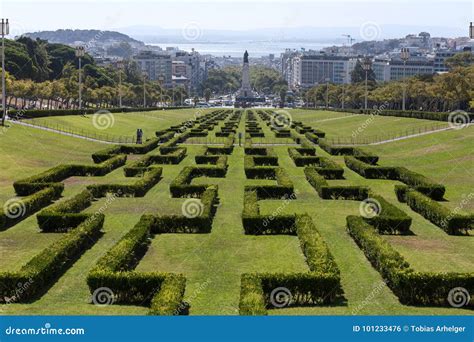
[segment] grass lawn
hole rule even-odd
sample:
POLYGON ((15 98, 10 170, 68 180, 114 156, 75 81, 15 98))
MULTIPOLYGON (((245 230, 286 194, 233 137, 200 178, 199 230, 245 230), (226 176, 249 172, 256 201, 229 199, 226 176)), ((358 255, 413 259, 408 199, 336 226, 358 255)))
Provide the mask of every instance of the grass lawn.
POLYGON ((95 134, 103 135, 126 136, 135 136, 137 128, 141 128, 144 133, 144 138, 150 138, 155 136, 155 131, 165 129, 169 127, 194 118, 196 113, 205 114, 209 112, 209 109, 181 109, 179 110, 161 110, 146 112, 123 113, 101 114, 94 119, 94 114, 90 114, 83 116, 74 115, 68 116, 58 116, 38 118, 24 121, 31 123, 52 128, 62 128, 67 130, 72 129, 75 133, 83 135, 86 134, 89 136, 95 134))
MULTIPOLYGON (((228 160, 229 166, 226 178, 198 178, 193 183, 218 184, 220 201, 210 234, 163 234, 154 237, 148 250, 137 266, 137 271, 182 272, 187 278, 185 300, 190 303, 190 315, 238 314, 241 274, 247 272, 303 272, 308 269, 296 236, 256 236, 244 234, 241 219, 244 185, 256 183, 244 176, 243 147, 235 147, 228 160)), ((305 178, 303 168, 295 166, 288 154, 286 146, 274 146, 274 152, 279 156, 279 163, 289 174, 297 192, 297 199, 285 204, 279 200, 267 200, 259 202, 263 214, 269 214, 277 210, 281 213, 309 213, 327 243, 340 269, 346 304, 337 306, 295 307, 268 311, 273 315, 427 314, 472 315, 472 310, 402 305, 345 230, 346 215, 359 215, 359 201, 322 200, 305 178)), ((163 178, 142 198, 117 198, 105 210, 104 234, 40 299, 32 303, 0 305, 0 314, 85 314, 140 315, 148 312, 146 307, 118 305, 100 307, 90 304, 90 294, 85 280, 88 272, 102 255, 133 227, 143 213, 180 214, 184 198, 171 198, 168 186, 185 165, 195 165, 194 156, 202 152, 202 146, 188 145, 188 156, 179 165, 163 165, 163 178)), ((472 190, 474 128, 470 127, 364 148, 380 155, 380 165, 401 165, 447 185, 446 206, 455 209, 472 190)), ((349 185, 367 185, 413 217, 412 236, 384 236, 416 270, 446 272, 474 272, 474 241, 472 236, 450 236, 397 200, 393 188, 395 181, 368 180, 345 167, 342 157, 330 156, 317 146, 317 154, 329 157, 344 167, 345 180, 329 181, 349 185)), ((4 166, 0 170, 0 200, 4 201, 15 195, 11 185, 14 180, 35 174, 61 163, 92 163, 90 153, 109 146, 16 125, 0 136, 0 149, 4 166)), ((0 233, 0 271, 16 270, 41 250, 60 237, 58 233, 39 233, 35 215, 0 233)), ((336 133, 345 136, 368 117, 321 111, 293 110, 293 119, 300 120, 333 136, 331 128, 327 130, 323 125, 331 125, 336 133), (320 121, 340 117, 345 119, 320 121)), ((113 128, 120 135, 133 118, 150 133, 185 120, 192 111, 162 111, 152 118, 117 113, 113 128), (165 117, 175 121, 164 123, 165 117)), ((72 177, 65 181, 64 197, 74 196, 89 184, 115 182, 127 183, 135 180, 123 177, 123 167, 103 177, 72 177)), ((378 117, 369 127, 381 125, 386 132, 394 132, 425 120, 403 119, 397 124, 396 118, 378 117)), ((47 119, 69 121, 74 125, 82 123, 83 118, 73 116, 47 119)), ((85 211, 93 213, 104 206, 105 199, 100 199, 85 211)), ((472 212, 474 205, 472 201, 462 206, 463 211, 472 212)), ((267 137, 274 136, 265 124, 260 123, 267 137)), ((243 117, 238 130, 244 132, 245 122, 243 117)), ((143 156, 130 156, 135 160, 143 156)))
POLYGON ((400 136, 414 134, 426 129, 430 130, 434 128, 448 127, 447 123, 418 119, 383 116, 371 115, 363 115, 342 113, 323 111, 299 110, 289 111, 294 121, 301 121, 313 127, 325 131, 330 140, 332 138, 350 139, 354 137, 355 141, 365 143, 365 140, 373 141, 377 141, 391 138, 395 136, 400 136))

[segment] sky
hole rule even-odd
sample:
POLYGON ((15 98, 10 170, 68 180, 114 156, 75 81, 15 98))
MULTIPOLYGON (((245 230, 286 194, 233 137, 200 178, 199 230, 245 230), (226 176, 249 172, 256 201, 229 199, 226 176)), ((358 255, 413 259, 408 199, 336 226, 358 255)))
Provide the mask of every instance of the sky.
POLYGON ((470 21, 474 21, 474 0, 377 0, 350 0, 340 1, 317 0, 281 1, 259 0, 255 1, 245 0, 213 0, 209 1, 175 0, 84 0, 80 1, 66 0, 33 1, 29 0, 0 0, 0 18, 10 18, 12 35, 39 30, 50 30, 71 28, 108 30, 142 25, 166 28, 182 29, 189 25, 197 25, 202 29, 233 30, 243 30, 267 28, 296 27, 359 27, 365 23, 372 22, 380 26, 389 25, 415 25, 419 26, 457 28, 461 33, 466 32, 470 21))

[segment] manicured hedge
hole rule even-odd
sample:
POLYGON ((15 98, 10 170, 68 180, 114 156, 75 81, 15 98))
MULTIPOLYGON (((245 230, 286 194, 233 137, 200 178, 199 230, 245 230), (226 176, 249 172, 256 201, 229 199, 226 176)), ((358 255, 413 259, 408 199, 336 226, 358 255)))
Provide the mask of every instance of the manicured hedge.
POLYGON ((218 193, 217 186, 208 186, 200 198, 200 202, 202 206, 202 210, 198 216, 194 217, 189 217, 178 215, 157 216, 152 228, 152 232, 157 234, 168 233, 208 233, 211 231, 213 219, 216 211, 216 206, 218 203, 218 193))
POLYGON ((75 196, 67 200, 58 202, 37 214, 37 220, 40 230, 50 232, 64 231, 75 227, 88 218, 91 214, 79 213, 83 210, 90 206, 93 199, 91 192, 85 190, 75 196))
POLYGON ((107 193, 112 193, 122 197, 130 196, 131 197, 143 197, 152 187, 158 183, 161 178, 162 172, 162 167, 157 167, 148 169, 135 183, 131 184, 100 184, 90 185, 86 188, 92 193, 95 198, 105 197, 107 193))
POLYGON ((220 156, 223 158, 217 158, 215 166, 213 165, 188 166, 184 167, 175 179, 170 183, 170 191, 173 197, 185 197, 190 196, 199 198, 209 185, 203 184, 195 185, 191 184, 193 178, 205 176, 208 177, 216 177, 221 178, 225 177, 227 170, 227 156, 220 156))
POLYGON ((13 297, 15 302, 26 302, 40 295, 61 275, 72 265, 84 251, 94 244, 100 236, 100 232, 104 221, 104 215, 100 214, 95 216, 93 220, 87 220, 82 223, 75 229, 65 234, 59 239, 35 256, 17 272, 0 272, 0 303, 7 301, 13 297), (29 284, 29 286, 22 286, 23 292, 18 297, 18 284, 29 284))
POLYGON ((320 175, 318 173, 315 168, 311 167, 306 167, 304 171, 306 178, 310 184, 314 187, 320 197, 324 199, 335 199, 358 200, 365 200, 368 196, 369 190, 367 187, 359 186, 330 186, 328 182, 320 175))
POLYGON ((125 167, 124 168, 124 173, 126 177, 132 177, 140 175, 149 170, 151 165, 160 164, 158 165, 169 164, 179 164, 186 156, 187 149, 184 147, 178 147, 169 149, 166 154, 156 155, 148 155, 143 158, 132 163, 125 167))
POLYGON ((377 215, 373 217, 364 217, 364 219, 374 227, 376 228, 379 233, 388 234, 405 234, 409 233, 411 224, 413 219, 403 211, 384 199, 382 196, 374 194, 372 191, 369 195, 370 198, 377 201, 380 205, 381 212, 377 215))
POLYGON ((315 156, 315 149, 295 148, 288 148, 288 152, 290 157, 291 157, 294 162, 296 166, 303 166, 318 165, 319 161, 319 157, 315 156))
POLYGON ((296 215, 295 225, 296 227, 296 232, 300 242, 301 249, 306 258, 309 269, 313 272, 326 273, 334 275, 334 277, 338 278, 340 274, 339 269, 327 245, 317 229, 316 228, 311 218, 307 213, 302 215, 296 215))
POLYGON ((435 200, 442 200, 444 196, 445 192, 445 186, 437 183, 418 173, 409 170, 404 167, 397 167, 398 179, 416 190, 435 200))
POLYGON ((325 139, 319 139, 318 145, 324 150, 330 154, 333 155, 353 155, 354 153, 354 147, 348 146, 336 146, 328 144, 325 139))
POLYGON ((18 218, 12 218, 7 215, 5 208, 0 214, 0 231, 9 227, 24 219, 33 214, 42 208, 52 203, 52 201, 60 197, 63 187, 49 187, 41 190, 33 194, 23 198, 18 198, 18 202, 14 201, 20 205, 19 211, 22 213, 18 218))
MULTIPOLYGON (((278 213, 273 213, 270 215, 261 215, 258 204, 258 196, 257 191, 244 191, 244 200, 242 216, 242 220, 245 234, 254 235, 267 235, 284 234, 295 235, 295 215, 281 215, 278 213)), ((295 197, 288 197, 284 200, 290 200, 295 197)))
POLYGON ((368 164, 352 156, 345 156, 344 159, 346 166, 350 169, 356 172, 362 176, 369 179, 383 179, 398 180, 398 171, 396 167, 387 167, 368 164))
POLYGON ((408 190, 405 194, 405 198, 407 203, 411 209, 420 214, 431 222, 445 231, 449 234, 454 235, 465 233, 470 230, 474 229, 474 214, 459 214, 451 210, 425 195, 415 190, 408 190))
POLYGON ((325 157, 319 157, 318 165, 313 166, 317 173, 324 177, 326 179, 343 179, 344 169, 336 163, 330 159, 325 157))
POLYGON ((260 167, 258 168, 254 168, 254 170, 258 169, 260 172, 265 173, 265 178, 270 179, 274 179, 277 181, 277 185, 249 185, 245 186, 245 191, 257 191, 258 198, 262 199, 291 197, 294 196, 294 187, 292 182, 290 178, 283 168, 279 167, 260 167))
MULTIPOLYGON (((26 110, 22 109, 18 110, 9 110, 9 116, 16 117, 14 116, 21 115, 22 118, 32 118, 54 116, 82 115, 87 114, 92 114, 96 113, 101 109, 94 109, 56 109, 42 110, 34 109, 26 110)), ((117 108, 110 108, 102 109, 108 112, 113 113, 122 113, 142 112, 147 111, 166 110, 179 109, 190 108, 188 107, 178 107, 150 107, 146 108, 140 107, 127 108, 129 107, 117 108)))
MULTIPOLYGON (((385 280, 387 284, 397 296, 401 303, 411 305, 423 305, 450 306, 448 302, 448 294, 453 288, 460 287, 464 288, 470 293, 474 293, 474 273, 457 273, 451 272, 447 273, 417 272, 413 270, 403 256, 392 247, 389 242, 379 236, 375 229, 366 222, 361 217, 353 216, 347 216, 347 230, 350 235, 365 254, 367 258, 380 273, 385 280)), ((472 300, 466 305, 469 307, 474 307, 474 301, 472 300)))
MULTIPOLYGON (((127 157, 124 155, 117 155, 99 164, 91 165, 78 165, 74 164, 70 165, 59 165, 39 174, 13 183, 14 188, 18 195, 29 195, 37 191, 54 185, 72 176, 102 176, 125 164, 127 157)), ((56 185, 58 192, 60 185, 56 185)))

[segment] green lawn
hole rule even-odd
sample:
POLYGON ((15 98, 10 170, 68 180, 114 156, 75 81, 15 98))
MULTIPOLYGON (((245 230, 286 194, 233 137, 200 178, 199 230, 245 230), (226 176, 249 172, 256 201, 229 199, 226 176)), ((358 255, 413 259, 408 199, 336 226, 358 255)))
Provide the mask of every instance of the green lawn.
MULTIPOLYGON (((246 272, 299 272, 308 270, 297 238, 292 236, 260 236, 244 235, 241 219, 243 200, 243 185, 256 182, 245 178, 243 160, 243 147, 236 147, 229 157, 229 168, 226 178, 195 178, 194 183, 218 184, 220 201, 210 234, 167 234, 155 236, 147 252, 137 267, 138 271, 182 272, 187 278, 185 298, 191 305, 190 314, 197 315, 220 314, 238 314, 240 275, 246 272)), ((259 201, 262 213, 269 214, 278 209, 281 213, 309 213, 330 248, 340 269, 346 305, 323 307, 300 307, 271 310, 270 314, 306 315, 395 314, 430 314, 471 315, 472 311, 463 309, 407 306, 401 304, 345 230, 345 216, 358 214, 359 202, 322 200, 304 177, 303 168, 295 167, 285 146, 277 146, 273 148, 279 159, 279 164, 289 173, 297 192, 297 199, 284 206, 280 200, 259 201)), ((148 309, 144 307, 117 305, 98 307, 90 304, 90 295, 85 279, 88 272, 102 255, 133 227, 143 213, 180 214, 184 198, 171 198, 168 185, 185 165, 195 165, 194 156, 202 151, 202 146, 188 146, 188 156, 178 165, 163 165, 163 179, 142 198, 117 198, 105 211, 104 235, 37 301, 27 304, 0 305, 0 314, 108 314, 127 315, 146 314, 148 309)), ((365 148, 380 154, 382 165, 400 165, 421 173, 447 186, 446 205, 454 210, 473 189, 473 159, 474 127, 464 128, 365 148)), ((365 184, 413 217, 412 236, 384 236, 417 270, 474 272, 474 240, 467 236, 450 236, 396 200, 393 188, 395 181, 367 180, 345 167, 345 180, 333 181, 349 185, 365 184)), ((0 172, 0 201, 4 201, 15 195, 11 185, 14 180, 34 174, 61 163, 92 163, 90 153, 108 146, 15 125, 0 136, 0 149, 3 163, 0 172)), ((17 269, 50 243, 59 238, 60 234, 38 232, 35 215, 0 233, 0 271, 17 269)), ((150 133, 185 120, 191 111, 157 112, 154 119, 126 114, 117 115, 114 126, 118 133, 125 128, 129 119, 153 121, 139 121, 150 133), (174 121, 158 126, 162 119, 174 121)), ((359 116, 329 121, 319 121, 348 115, 339 113, 294 110, 293 118, 324 130, 323 123, 339 126, 338 134, 349 134, 356 124, 353 120, 363 120, 367 116, 359 116)), ((65 181, 64 197, 74 196, 89 184, 111 182, 133 182, 123 176, 123 167, 103 177, 74 177, 65 181)), ((390 124, 393 118, 380 117, 384 130, 392 132, 423 120, 401 119, 400 124, 390 124)), ((65 120, 79 125, 83 117, 60 117, 47 120, 65 120)), ((318 147, 316 153, 329 157, 344 166, 343 158, 329 155, 318 147)), ((105 199, 99 199, 86 212, 94 212, 104 206, 105 199)), ((472 201, 462 206, 465 212, 472 212, 474 205, 472 201)), ((266 136, 274 136, 266 125, 261 124, 266 136)), ((239 130, 243 132, 246 123, 242 118, 239 130)), ((129 156, 135 160, 143 156, 129 156)))
POLYGON ((325 131, 329 138, 340 138, 344 142, 349 141, 352 137, 356 143, 365 143, 366 140, 373 141, 378 141, 391 138, 395 136, 401 136, 415 134, 421 131, 437 128, 447 127, 448 123, 437 122, 428 120, 372 115, 358 115, 343 113, 339 113, 324 111, 296 110, 290 112, 294 121, 301 121, 315 128, 325 131))
POLYGON ((125 113, 97 114, 94 120, 94 114, 90 114, 83 116, 74 115, 70 116, 59 116, 38 118, 24 121, 31 123, 52 128, 67 130, 72 129, 75 133, 88 136, 92 134, 122 136, 135 136, 137 128, 141 128, 144 133, 144 138, 150 138, 155 136, 155 131, 164 129, 170 126, 178 124, 186 120, 194 119, 198 115, 203 115, 211 110, 207 109, 181 109, 179 110, 160 110, 147 112, 125 113))

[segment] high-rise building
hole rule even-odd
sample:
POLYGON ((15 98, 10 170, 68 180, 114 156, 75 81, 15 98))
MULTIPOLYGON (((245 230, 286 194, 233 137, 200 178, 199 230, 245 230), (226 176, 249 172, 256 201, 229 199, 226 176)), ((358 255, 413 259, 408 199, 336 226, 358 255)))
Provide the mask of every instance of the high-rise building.
POLYGON ((383 59, 376 58, 372 64, 372 70, 373 68, 377 82, 382 82, 398 80, 419 75, 432 75, 434 72, 434 62, 426 58, 416 57, 412 56, 405 64, 400 58, 381 58, 383 59))
POLYGON ((151 52, 153 51, 142 51, 137 55, 133 57, 138 64, 142 72, 146 73, 149 80, 154 81, 158 81, 164 85, 162 86, 168 87, 172 87, 172 62, 170 54, 151 52))
POLYGON ((311 51, 312 52, 304 52, 282 56, 282 68, 283 74, 288 83, 291 88, 308 88, 318 84, 329 82, 336 84, 341 84, 350 83, 351 79, 350 75, 356 64, 356 59, 348 56, 341 56, 333 55, 311 51))

